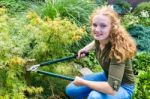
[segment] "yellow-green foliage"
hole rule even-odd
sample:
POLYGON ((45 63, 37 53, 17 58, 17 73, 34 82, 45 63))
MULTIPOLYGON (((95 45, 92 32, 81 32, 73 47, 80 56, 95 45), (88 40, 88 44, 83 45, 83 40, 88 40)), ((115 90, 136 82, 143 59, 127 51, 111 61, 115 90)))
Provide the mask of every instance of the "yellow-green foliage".
POLYGON ((29 94, 39 93, 43 92, 43 88, 41 87, 37 88, 33 87, 28 87, 21 90, 29 92, 29 94))
MULTIPOLYGON (((18 18, 15 17, 13 18, 7 15, 7 10, 3 8, 0 8, 0 63, 0 99, 21 99, 26 98, 26 93, 28 96, 34 97, 34 95, 38 95, 43 94, 41 93, 45 91, 45 87, 49 93, 45 94, 46 96, 50 95, 50 90, 51 90, 49 86, 50 82, 56 87, 53 88, 57 87, 49 77, 44 77, 37 74, 32 73, 28 74, 25 69, 26 68, 27 60, 31 58, 37 59, 36 60, 36 62, 40 62, 47 59, 54 59, 60 57, 66 56, 71 54, 68 50, 68 46, 72 44, 75 41, 80 39, 86 33, 83 28, 79 28, 75 23, 71 23, 68 19, 63 19, 57 18, 53 20, 47 18, 43 20, 33 11, 28 12, 26 15, 23 15, 18 18), (35 85, 34 87, 32 86, 35 85)), ((51 70, 53 69, 45 68, 47 70, 51 70)), ((67 67, 67 64, 63 65, 67 67)))
POLYGON ((28 32, 27 36, 34 42, 31 42, 33 49, 30 53, 30 54, 32 57, 36 57, 38 59, 44 58, 48 56, 50 56, 54 58, 56 57, 60 57, 65 55, 67 50, 67 46, 75 41, 80 39, 83 34, 85 34, 85 32, 83 28, 78 28, 76 24, 70 22, 69 20, 65 19, 55 18, 57 19, 52 20, 48 18, 47 18, 44 20, 43 20, 34 12, 29 12, 26 17, 27 17, 28 24, 24 26, 28 32))
POLYGON ((138 24, 140 20, 138 16, 133 15, 132 13, 129 13, 127 14, 122 17, 121 18, 122 24, 127 28, 131 25, 133 25, 138 24))

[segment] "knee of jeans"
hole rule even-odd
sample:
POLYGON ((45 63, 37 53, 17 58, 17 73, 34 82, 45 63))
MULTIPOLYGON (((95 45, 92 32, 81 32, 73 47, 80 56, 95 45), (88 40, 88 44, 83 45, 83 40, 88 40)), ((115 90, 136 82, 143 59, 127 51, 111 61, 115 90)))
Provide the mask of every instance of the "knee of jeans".
POLYGON ((96 91, 92 91, 92 93, 91 91, 88 97, 88 99, 103 99, 101 93, 100 93, 96 91))
POLYGON ((76 88, 74 87, 73 83, 71 83, 66 87, 65 91, 66 95, 70 97, 75 96, 76 92, 76 88))
POLYGON ((72 90, 72 88, 68 85, 65 90, 65 92, 67 96, 71 96, 72 90))

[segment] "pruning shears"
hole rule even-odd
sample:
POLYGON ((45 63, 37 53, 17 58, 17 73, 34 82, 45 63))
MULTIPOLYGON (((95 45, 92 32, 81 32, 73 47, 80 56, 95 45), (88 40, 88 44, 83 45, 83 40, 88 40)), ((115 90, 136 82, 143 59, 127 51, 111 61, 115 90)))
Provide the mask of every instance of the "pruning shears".
MULTIPOLYGON (((37 68, 44 66, 56 63, 65 61, 77 58, 77 54, 75 55, 66 57, 58 59, 52 61, 48 61, 38 64, 34 65, 29 68, 27 68, 27 71, 37 72, 38 73, 50 76, 59 78, 67 80, 72 81, 75 79, 67 76, 66 76, 58 74, 57 74, 50 72, 40 70, 37 68)), ((83 52, 86 56, 89 55, 87 52, 83 52)))

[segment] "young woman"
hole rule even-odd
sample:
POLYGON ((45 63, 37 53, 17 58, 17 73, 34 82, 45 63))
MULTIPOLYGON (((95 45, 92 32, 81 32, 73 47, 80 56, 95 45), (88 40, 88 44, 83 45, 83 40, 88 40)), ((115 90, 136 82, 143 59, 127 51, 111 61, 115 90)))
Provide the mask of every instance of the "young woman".
POLYGON ((134 56, 136 52, 136 44, 135 44, 133 39, 121 25, 119 18, 117 14, 111 7, 107 6, 100 8, 98 8, 94 11, 90 17, 90 21, 92 33, 92 35, 94 39, 91 43, 87 45, 78 52, 78 58, 80 58, 84 56, 83 52, 88 52, 93 49, 95 50, 97 59, 103 69, 103 72, 87 75, 81 78, 80 77, 76 77, 74 81, 69 84, 66 88, 66 93, 70 98, 75 99, 86 99, 84 98, 91 99, 131 99, 132 94, 134 89, 134 75, 133 73, 131 60, 134 56))

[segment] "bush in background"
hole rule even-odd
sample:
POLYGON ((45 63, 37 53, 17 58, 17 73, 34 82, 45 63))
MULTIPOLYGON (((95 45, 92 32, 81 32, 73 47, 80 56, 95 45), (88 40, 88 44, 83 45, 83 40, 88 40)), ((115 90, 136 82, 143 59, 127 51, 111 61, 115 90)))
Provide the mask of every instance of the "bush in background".
POLYGON ((139 24, 146 26, 150 26, 150 5, 149 7, 150 3, 150 2, 145 2, 141 3, 135 8, 133 12, 134 14, 134 15, 138 16, 140 20, 139 19, 139 24))
POLYGON ((13 14, 17 12, 20 12, 28 8, 29 7, 29 3, 27 1, 21 0, 1 0, 0 3, 0 7, 4 7, 7 8, 9 13, 13 14))
POLYGON ((107 0, 95 0, 96 4, 99 6, 103 5, 107 5, 108 4, 107 0))
POLYGON ((139 4, 138 5, 134 10, 135 11, 133 11, 135 15, 141 15, 142 10, 143 11, 147 11, 150 16, 150 5, 149 7, 150 3, 150 2, 143 2, 139 4))
POLYGON ((145 51, 150 52, 150 39, 149 41, 150 35, 150 27, 146 27, 141 25, 133 25, 132 27, 132 25, 128 28, 128 32, 132 35, 131 36, 135 38, 137 45, 138 50, 141 51, 145 51))
POLYGON ((122 0, 116 0, 115 3, 114 5, 113 3, 113 7, 117 13, 122 15, 123 14, 128 13, 126 12, 130 12, 131 8, 131 4, 126 1, 122 0))
POLYGON ((88 17, 89 15, 97 5, 95 3, 90 0, 52 0, 54 1, 47 0, 42 10, 44 11, 42 12, 44 16, 48 16, 53 19, 57 16, 59 16, 63 18, 67 17, 68 18, 72 21, 74 21, 79 25, 86 24, 88 21, 88 17))
POLYGON ((150 79, 150 74, 149 76, 150 70, 150 54, 145 52, 141 52, 143 53, 138 53, 134 59, 133 62, 133 66, 134 72, 136 76, 136 84, 134 92, 133 99, 149 99, 150 97, 150 81, 149 83, 150 79))
POLYGON ((131 26, 139 24, 140 20, 138 16, 133 15, 133 13, 127 13, 127 14, 121 17, 121 22, 124 26, 127 30, 130 26, 131 26))

